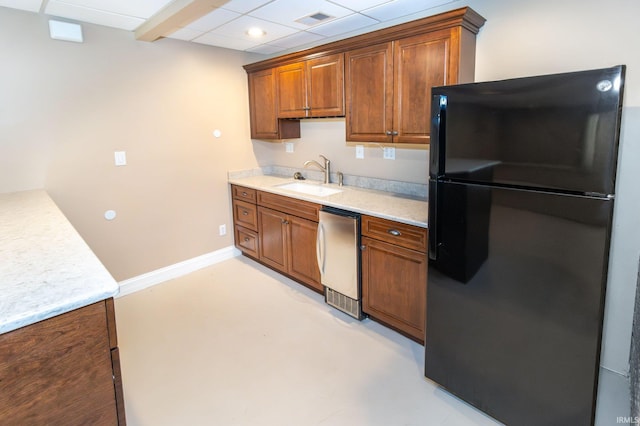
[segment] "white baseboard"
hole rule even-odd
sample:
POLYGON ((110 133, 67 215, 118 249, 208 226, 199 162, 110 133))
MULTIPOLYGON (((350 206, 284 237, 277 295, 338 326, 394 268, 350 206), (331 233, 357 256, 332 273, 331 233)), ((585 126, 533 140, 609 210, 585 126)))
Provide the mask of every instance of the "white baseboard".
POLYGON ((171 265, 125 280, 119 282, 120 292, 116 297, 121 297, 187 274, 211 265, 239 256, 241 252, 233 246, 230 246, 225 248, 181 262, 171 265))

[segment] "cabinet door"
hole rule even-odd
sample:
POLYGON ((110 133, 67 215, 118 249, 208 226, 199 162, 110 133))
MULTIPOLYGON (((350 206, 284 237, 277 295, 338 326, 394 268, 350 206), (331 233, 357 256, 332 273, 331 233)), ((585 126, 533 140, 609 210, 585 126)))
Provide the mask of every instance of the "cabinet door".
POLYGON ((255 139, 278 140, 283 139, 300 138, 300 125, 299 120, 279 120, 277 116, 277 104, 278 98, 276 88, 276 79, 275 68, 251 73, 248 76, 251 138, 255 139))
POLYGON ((344 116, 344 58, 343 54, 337 54, 310 60, 306 62, 307 76, 307 91, 309 112, 311 117, 319 117, 344 116))
POLYGON ((250 107, 251 137, 259 139, 276 139, 279 137, 278 130, 278 122, 276 114, 276 82, 273 68, 267 70, 255 72, 248 75, 249 83, 249 99, 250 107))
POLYGON ((317 223, 312 221, 293 216, 289 216, 288 222, 289 240, 290 247, 289 252, 289 274, 293 277, 306 283, 317 290, 323 291, 323 287, 320 281, 320 272, 317 262, 316 249, 317 223))
POLYGON ((430 138, 431 87, 452 84, 447 77, 450 70, 451 46, 451 40, 449 31, 441 31, 434 34, 428 34, 399 40, 394 43, 394 94, 393 131, 398 133, 394 137, 394 142, 399 143, 429 144, 430 138))
POLYGON ((8 425, 117 425, 124 412, 118 413, 117 386, 113 383, 121 377, 114 374, 106 305, 103 301, 0 335, 0 410, 0 424, 8 425))
POLYGON ((393 103, 393 66, 392 43, 385 43, 355 50, 345 53, 346 125, 346 137, 347 141, 380 142, 391 142, 393 103))
POLYGON ((262 262, 286 273, 288 269, 287 236, 287 219, 286 214, 263 207, 258 207, 259 239, 259 257, 262 262))
POLYGON ((302 118, 307 116, 308 108, 306 89, 306 76, 305 61, 296 63, 276 68, 277 89, 278 97, 278 110, 277 114, 279 118, 302 118))
POLYGON ((362 237, 362 266, 363 311, 372 317, 400 331, 418 341, 424 343, 426 307, 427 260, 426 254, 368 238, 362 237))

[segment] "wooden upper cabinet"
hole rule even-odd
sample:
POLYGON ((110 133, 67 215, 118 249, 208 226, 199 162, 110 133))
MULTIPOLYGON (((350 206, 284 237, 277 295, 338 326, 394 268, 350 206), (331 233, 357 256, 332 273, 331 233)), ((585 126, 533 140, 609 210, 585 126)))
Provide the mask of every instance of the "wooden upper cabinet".
POLYGON ((282 66, 276 68, 278 107, 278 118, 294 118, 344 116, 344 58, 342 54, 336 54, 282 66))
POLYGON ((310 117, 332 117, 345 115, 344 94, 344 54, 335 54, 306 61, 307 69, 307 84, 308 102, 310 117))
POLYGON ((277 105, 278 99, 276 89, 276 76, 275 69, 270 69, 248 73, 249 95, 251 138, 256 139, 278 139, 300 138, 300 129, 298 121, 283 120, 279 120, 277 114, 277 105))
POLYGON ((279 67, 275 70, 277 82, 278 104, 277 116, 281 118, 287 118, 306 117, 307 107, 305 62, 296 63, 279 67))
POLYGON ((393 111, 393 142, 400 143, 428 144, 430 140, 431 92, 432 87, 450 84, 457 81, 457 61, 452 61, 451 48, 453 43, 450 31, 441 31, 435 33, 427 34, 400 40, 394 43, 394 88, 393 111))
MULTIPOLYGON (((417 20, 244 66, 248 73, 265 73, 276 81, 264 85, 275 91, 272 115, 281 118, 277 123, 282 123, 297 118, 346 116, 346 141, 427 145, 430 141, 430 118, 431 88, 435 86, 473 82, 475 67, 475 38, 486 20, 471 8, 464 7, 417 20)), ((274 130, 267 126, 267 131, 259 138, 273 139, 274 130)), ((252 137, 254 134, 254 119, 261 119, 252 104, 252 137)), ((282 137, 282 129, 274 131, 282 137)))
POLYGON ((347 141, 395 143, 428 144, 430 131, 430 107, 432 87, 458 82, 458 62, 453 54, 457 52, 453 47, 456 42, 456 30, 444 30, 402 39, 392 42, 359 49, 346 54, 347 141))
POLYGON ((379 142, 388 142, 391 138, 386 131, 391 131, 393 124, 393 43, 384 43, 363 48, 345 53, 346 68, 345 73, 345 84, 347 111, 346 118, 347 140, 354 141, 379 142))

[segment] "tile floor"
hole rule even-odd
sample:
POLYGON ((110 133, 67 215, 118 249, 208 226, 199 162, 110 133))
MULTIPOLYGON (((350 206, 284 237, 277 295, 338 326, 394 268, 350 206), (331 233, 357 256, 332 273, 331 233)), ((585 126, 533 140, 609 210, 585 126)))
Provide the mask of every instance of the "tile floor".
MULTIPOLYGON (((453 426, 498 425, 494 420, 444 391, 423 377, 423 347, 369 319, 359 322, 325 305, 321 296, 245 258, 235 258, 174 280, 116 299, 116 313, 128 426, 150 425, 350 425, 432 425, 453 426)), ((624 390, 618 375, 605 373, 600 382, 616 389, 599 398, 605 408, 599 408, 597 425, 615 425, 617 416, 628 416, 628 391, 625 410, 624 390)))

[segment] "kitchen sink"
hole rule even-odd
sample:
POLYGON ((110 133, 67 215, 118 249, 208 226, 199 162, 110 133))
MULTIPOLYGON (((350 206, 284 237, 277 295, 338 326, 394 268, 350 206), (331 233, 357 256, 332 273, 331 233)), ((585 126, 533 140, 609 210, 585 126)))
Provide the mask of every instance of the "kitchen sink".
POLYGON ((323 197, 335 194, 342 192, 342 190, 328 187, 322 184, 307 183, 299 182, 291 182, 286 184, 276 185, 277 188, 283 189, 315 196, 323 197))

